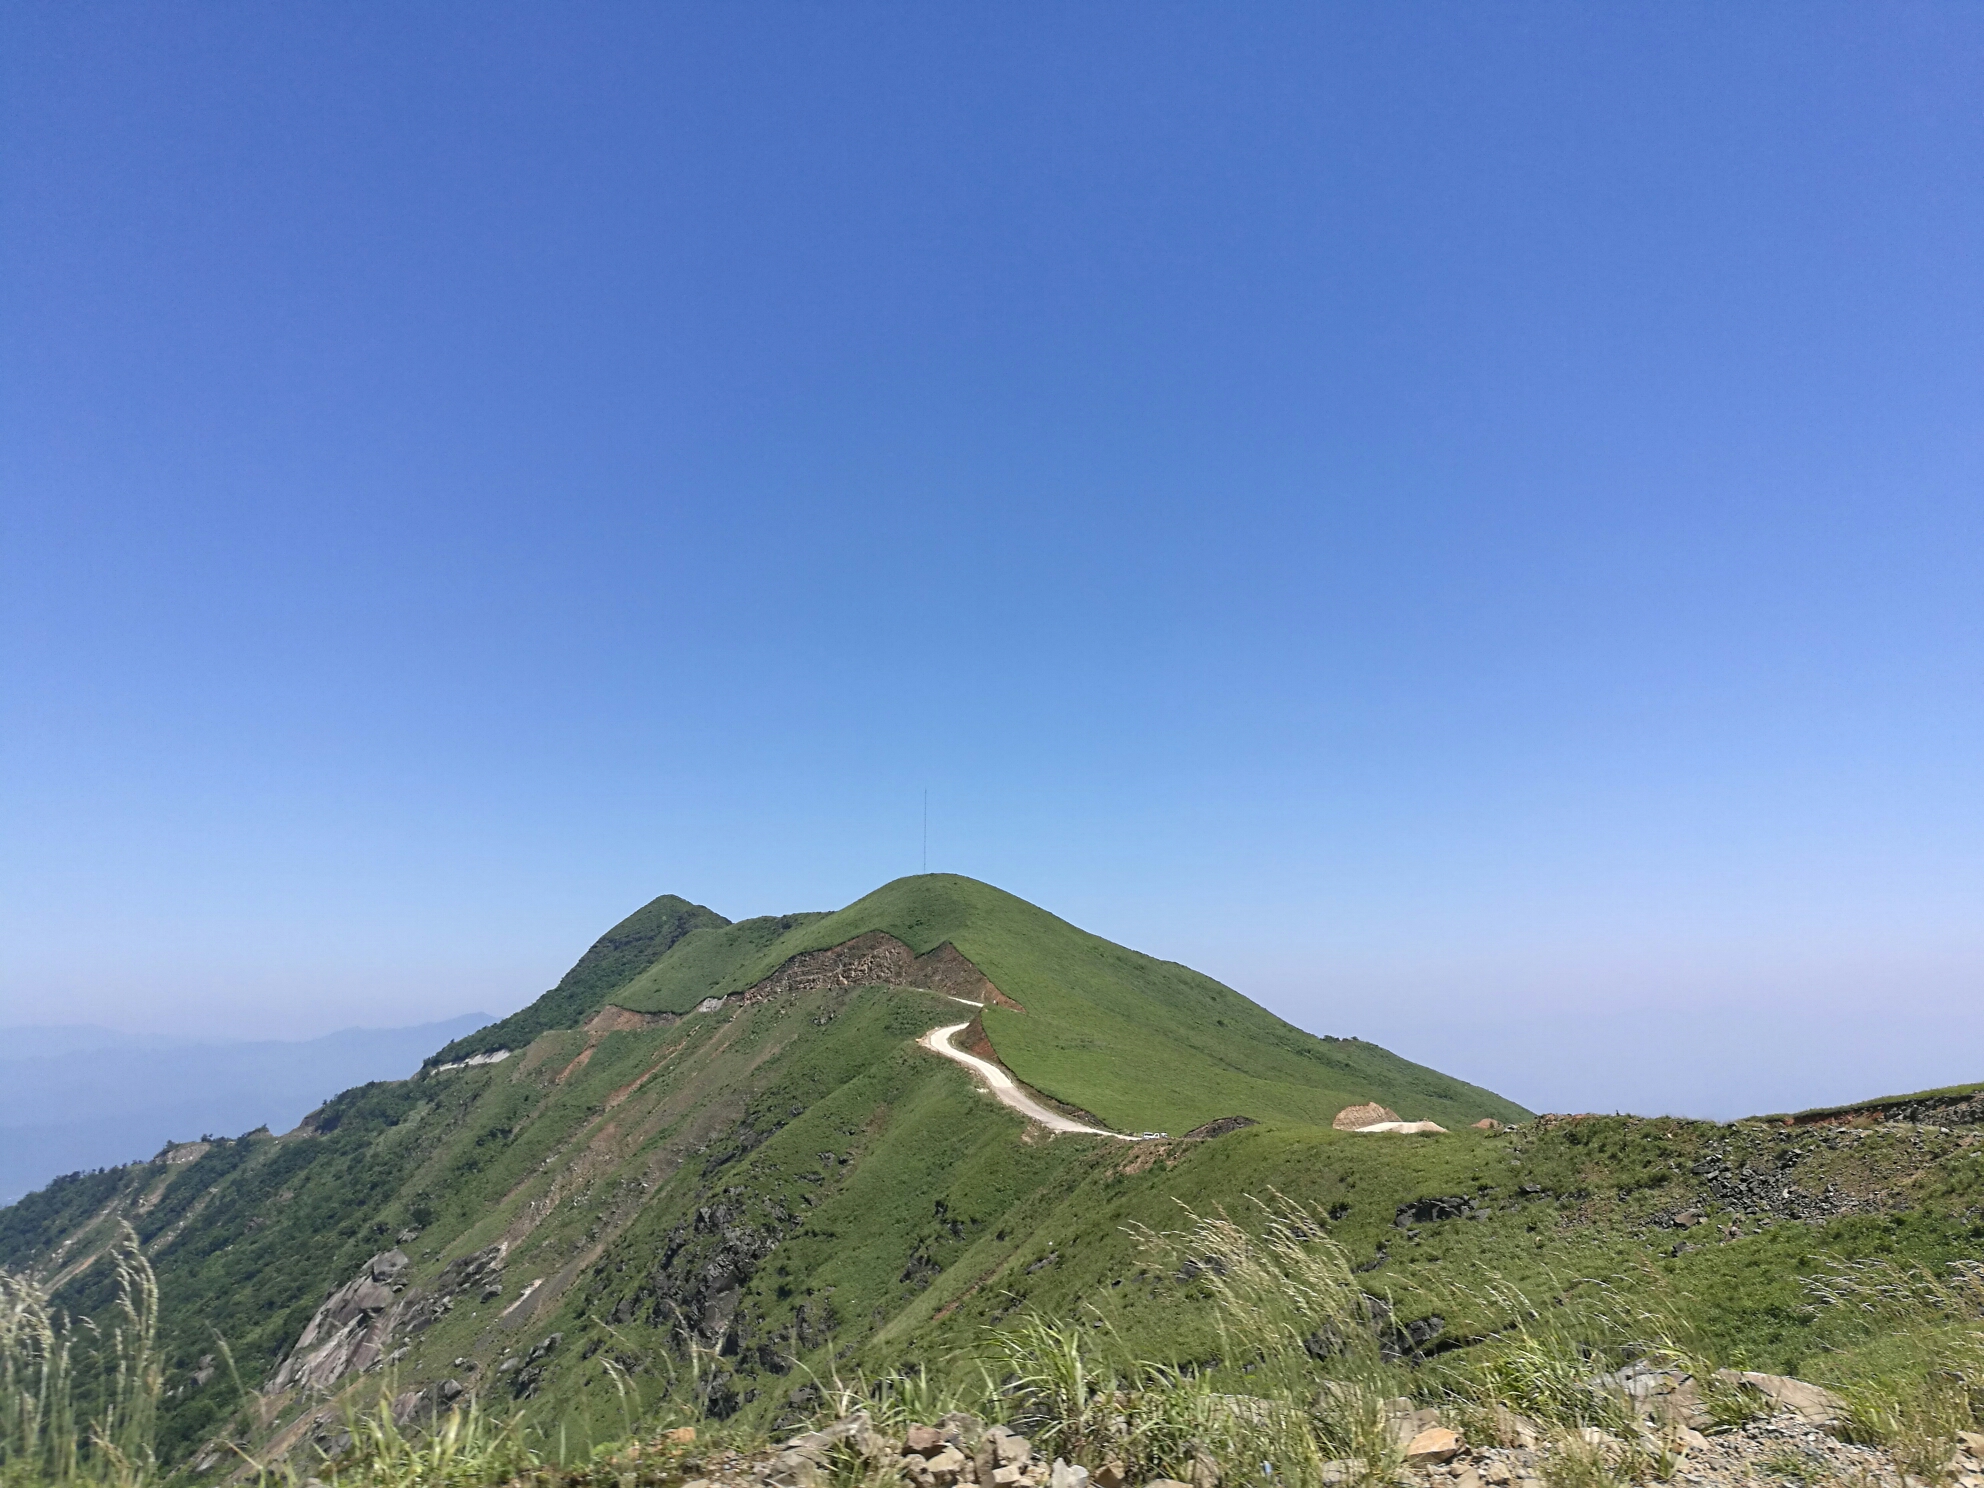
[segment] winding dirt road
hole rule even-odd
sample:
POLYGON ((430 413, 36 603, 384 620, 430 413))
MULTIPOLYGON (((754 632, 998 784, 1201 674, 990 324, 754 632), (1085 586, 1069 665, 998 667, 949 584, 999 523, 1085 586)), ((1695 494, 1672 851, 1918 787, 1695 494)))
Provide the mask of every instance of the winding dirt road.
POLYGON ((950 1040, 968 1027, 968 1022, 936 1028, 917 1041, 922 1047, 964 1066, 981 1077, 999 1101, 1029 1119, 1057 1132, 1099 1135, 1124 1140, 1138 1140, 1133 1137, 1080 1124, 1045 1107, 1020 1088, 1005 1071, 990 1062, 956 1048, 950 1040))

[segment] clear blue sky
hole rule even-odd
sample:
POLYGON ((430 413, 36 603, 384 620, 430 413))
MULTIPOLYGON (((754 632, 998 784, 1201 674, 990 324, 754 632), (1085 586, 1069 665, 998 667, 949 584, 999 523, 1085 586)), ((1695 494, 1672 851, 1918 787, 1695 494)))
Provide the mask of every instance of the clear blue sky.
POLYGON ((1972 5, 1111 5, 12 5, 0 15, 0 605, 4 605, 0 1019, 290 1036, 513 1007, 548 985, 601 929, 655 893, 674 890, 734 916, 837 905, 918 865, 927 787, 930 866, 990 879, 1114 939, 1204 968, 1312 1030, 1366 1035, 1541 1107, 1746 1111, 1984 1076, 1984 18, 1972 5))

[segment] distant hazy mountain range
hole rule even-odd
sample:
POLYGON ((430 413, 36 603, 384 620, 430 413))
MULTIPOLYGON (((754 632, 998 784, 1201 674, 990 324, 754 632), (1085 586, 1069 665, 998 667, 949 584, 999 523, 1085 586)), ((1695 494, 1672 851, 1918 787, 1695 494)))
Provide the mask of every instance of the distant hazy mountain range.
POLYGON ((0 1028, 0 1205, 5 1205, 61 1174, 149 1159, 168 1143, 213 1134, 235 1136, 265 1124, 280 1134, 334 1093, 368 1081, 405 1078, 435 1049, 492 1021, 480 1013, 429 1024, 393 1029, 351 1029, 304 1041, 210 1042, 123 1033, 82 1025, 0 1028))

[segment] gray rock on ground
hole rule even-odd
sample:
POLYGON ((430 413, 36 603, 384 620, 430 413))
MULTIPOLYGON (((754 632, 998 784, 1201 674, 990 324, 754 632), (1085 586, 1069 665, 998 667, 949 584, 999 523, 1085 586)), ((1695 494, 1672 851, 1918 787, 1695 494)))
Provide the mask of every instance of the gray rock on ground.
POLYGON ((1717 1371, 1718 1380, 1756 1390, 1781 1408, 1821 1428, 1836 1426, 1846 1417, 1847 1405, 1840 1396, 1822 1387, 1790 1377, 1749 1371, 1725 1370, 1717 1371))

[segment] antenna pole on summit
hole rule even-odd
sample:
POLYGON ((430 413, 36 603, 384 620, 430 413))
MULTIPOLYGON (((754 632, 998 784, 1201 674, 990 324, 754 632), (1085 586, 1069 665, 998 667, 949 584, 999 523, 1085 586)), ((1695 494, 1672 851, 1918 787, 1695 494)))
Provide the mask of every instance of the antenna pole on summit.
POLYGON ((928 792, 927 787, 923 793, 922 846, 922 872, 927 874, 928 868, 928 792))

